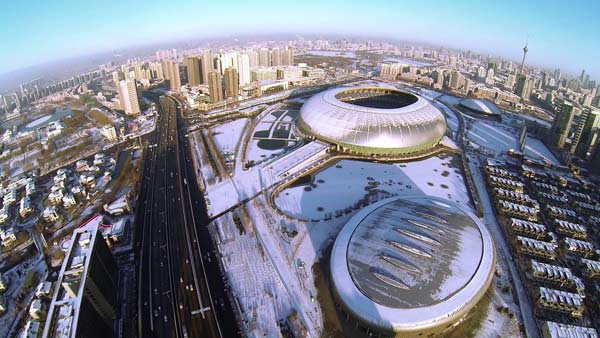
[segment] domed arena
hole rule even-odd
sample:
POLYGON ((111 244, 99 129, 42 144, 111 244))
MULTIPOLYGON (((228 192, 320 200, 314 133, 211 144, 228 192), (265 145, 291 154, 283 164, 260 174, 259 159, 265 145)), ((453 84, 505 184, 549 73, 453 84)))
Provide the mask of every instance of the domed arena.
POLYGON ((470 99, 465 99, 459 102, 460 106, 467 109, 469 111, 474 113, 493 117, 497 117, 501 116, 502 112, 496 105, 488 101, 480 99, 474 99, 468 98, 470 99))
POLYGON ((331 274, 334 293, 343 310, 356 319, 359 325, 370 328, 373 333, 386 336, 416 337, 442 334, 449 331, 462 320, 484 295, 492 280, 495 263, 494 244, 489 232, 479 219, 464 207, 457 203, 430 196, 404 196, 386 199, 364 208, 349 220, 336 239, 331 254, 331 274))
POLYGON ((429 152, 438 145, 444 136, 447 128, 445 116, 425 99, 411 93, 391 88, 361 86, 363 87, 339 87, 318 93, 304 103, 297 121, 297 128, 301 134, 334 144, 341 151, 360 155, 403 156, 429 152))

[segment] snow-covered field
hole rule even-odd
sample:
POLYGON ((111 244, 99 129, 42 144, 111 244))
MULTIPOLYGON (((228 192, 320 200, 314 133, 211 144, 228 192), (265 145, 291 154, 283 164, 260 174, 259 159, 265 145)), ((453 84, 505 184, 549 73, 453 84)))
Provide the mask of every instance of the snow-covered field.
POLYGON ((247 118, 243 118, 224 124, 220 125, 212 130, 212 136, 217 146, 221 152, 234 152, 243 130, 246 127, 248 120, 247 118))
POLYGON ((54 116, 50 115, 47 115, 40 117, 33 121, 27 124, 25 127, 31 129, 31 128, 35 128, 41 125, 52 118, 54 116))
MULTIPOLYGON (((471 121, 471 128, 468 132, 468 138, 473 142, 480 146, 496 152, 505 152, 511 149, 519 150, 518 135, 518 131, 511 127, 497 122, 476 120, 465 118, 471 121)), ((546 146, 539 140, 528 136, 526 143, 525 154, 530 157, 547 160, 555 164, 559 164, 559 162, 546 146)))
POLYGON ((288 147, 294 146, 297 141, 291 127, 296 118, 298 113, 298 109, 288 109, 285 105, 283 107, 274 111, 267 115, 257 124, 250 142, 247 149, 246 160, 256 163, 260 163, 272 158, 274 158, 286 152, 288 147))
POLYGON ((280 210, 289 215, 297 218, 317 220, 335 216, 341 212, 351 212, 360 201, 370 203, 392 195, 411 194, 424 194, 454 200, 464 204, 469 204, 469 198, 460 169, 454 167, 451 163, 452 156, 442 155, 438 157, 432 157, 424 160, 399 164, 389 164, 357 161, 353 160, 343 160, 319 172, 313 177, 311 182, 283 190, 275 199, 275 203, 280 210))

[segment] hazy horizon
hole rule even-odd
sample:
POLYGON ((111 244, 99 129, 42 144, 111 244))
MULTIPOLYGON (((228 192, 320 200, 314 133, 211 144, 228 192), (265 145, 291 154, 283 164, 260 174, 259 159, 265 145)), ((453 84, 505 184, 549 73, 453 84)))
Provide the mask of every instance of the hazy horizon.
POLYGON ((532 1, 507 1, 495 4, 464 1, 449 3, 433 1, 424 3, 379 1, 366 6, 359 2, 330 1, 326 3, 307 1, 299 5, 265 1, 258 5, 240 2, 228 3, 226 10, 217 3, 200 4, 177 1, 167 4, 157 1, 120 3, 114 0, 83 5, 73 1, 64 0, 48 3, 38 1, 6 4, 0 16, 1 38, 10 48, 0 56, 0 75, 74 57, 80 57, 151 45, 175 43, 187 40, 213 39, 220 36, 235 36, 287 34, 361 37, 400 40, 466 50, 514 60, 520 59, 523 45, 529 43, 528 64, 548 68, 559 68, 574 75, 584 69, 594 78, 600 78, 600 65, 593 62, 600 54, 600 49, 592 35, 599 31, 600 25, 593 17, 600 5, 557 1, 542 7, 532 1))

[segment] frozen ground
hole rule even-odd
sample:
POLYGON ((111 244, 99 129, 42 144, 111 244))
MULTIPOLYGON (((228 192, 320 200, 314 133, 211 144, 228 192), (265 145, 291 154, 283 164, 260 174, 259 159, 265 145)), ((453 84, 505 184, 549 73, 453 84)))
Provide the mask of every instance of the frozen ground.
POLYGON ((217 146, 221 153, 230 152, 235 152, 236 147, 244 128, 246 127, 248 120, 247 118, 243 118, 224 124, 212 129, 212 136, 217 146))
POLYGON ((234 235, 237 231, 230 220, 224 221, 218 220, 217 225, 223 233, 228 233, 231 237, 226 239, 219 247, 226 272, 229 278, 231 287, 243 311, 247 325, 247 332, 250 337, 278 336, 276 323, 278 319, 286 317, 291 311, 291 303, 286 291, 271 263, 264 254, 256 237, 252 234, 234 235))
POLYGON ((457 117, 455 112, 449 108, 444 104, 436 101, 432 101, 433 105, 441 111, 443 112, 446 118, 447 124, 449 130, 452 131, 452 139, 455 139, 458 131, 459 126, 459 122, 458 117, 457 117))
POLYGON ((33 121, 27 124, 25 127, 31 129, 41 125, 52 118, 54 116, 50 115, 47 115, 40 117, 33 121))
POLYGON ((449 95, 444 95, 440 97, 437 99, 444 103, 453 106, 451 105, 456 105, 462 100, 463 100, 462 98, 449 95))
POLYGON ((447 154, 418 161, 400 164, 390 164, 367 162, 351 160, 343 160, 319 172, 311 178, 310 182, 306 182, 283 190, 275 199, 276 206, 285 213, 295 218, 319 220, 337 216, 335 214, 351 212, 348 208, 352 209, 362 202, 372 202, 392 195, 409 194, 424 194, 454 200, 465 205, 470 202, 460 169, 451 163, 453 158, 447 154))
POLYGON ((288 148, 292 147, 297 143, 297 139, 292 129, 292 125, 298 114, 298 109, 291 109, 285 105, 274 110, 262 118, 255 128, 252 132, 252 137, 247 149, 246 158, 248 162, 252 161, 254 164, 261 163, 278 156, 286 152, 288 148))
MULTIPOLYGON (((468 139, 480 146, 498 153, 507 151, 511 149, 519 150, 518 135, 518 131, 511 127, 498 122, 477 120, 465 116, 465 121, 469 121, 471 127, 467 134, 468 139)), ((555 164, 559 164, 558 160, 540 140, 534 138, 528 137, 526 142, 525 155, 533 158, 537 158, 549 161, 555 164)))

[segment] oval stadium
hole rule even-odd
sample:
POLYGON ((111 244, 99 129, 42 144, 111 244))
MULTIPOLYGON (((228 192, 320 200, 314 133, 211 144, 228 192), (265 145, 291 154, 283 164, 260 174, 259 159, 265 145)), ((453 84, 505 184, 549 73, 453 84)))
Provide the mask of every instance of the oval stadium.
POLYGON ((447 128, 445 116, 425 99, 411 93, 391 88, 361 86, 363 87, 340 87, 324 91, 314 95, 302 105, 296 127, 302 135, 335 144, 339 151, 361 155, 403 156, 429 152, 438 145, 444 136, 447 128))
POLYGON ((489 232, 474 214, 459 204, 436 197, 426 196, 406 196, 386 199, 366 207, 350 219, 338 236, 333 246, 330 263, 334 297, 345 312, 377 336, 424 337, 441 334, 453 329, 481 299, 492 281, 495 262, 495 254, 493 242, 489 232))

